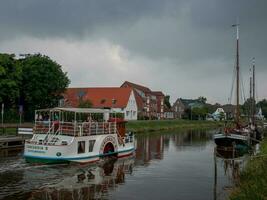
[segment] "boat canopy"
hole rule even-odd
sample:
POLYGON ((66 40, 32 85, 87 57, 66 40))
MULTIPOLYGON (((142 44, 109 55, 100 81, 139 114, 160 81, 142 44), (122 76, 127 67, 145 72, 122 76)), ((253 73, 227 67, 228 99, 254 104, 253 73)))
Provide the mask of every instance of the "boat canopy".
POLYGON ((105 109, 89 108, 70 108, 54 107, 56 108, 44 109, 35 110, 38 112, 65 112, 82 113, 111 113, 111 110, 109 109, 105 109))

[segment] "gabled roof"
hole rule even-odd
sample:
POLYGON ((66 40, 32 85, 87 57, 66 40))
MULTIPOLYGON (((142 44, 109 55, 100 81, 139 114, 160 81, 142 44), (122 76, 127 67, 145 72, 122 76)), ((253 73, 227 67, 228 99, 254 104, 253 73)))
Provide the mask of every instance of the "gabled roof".
POLYGON ((65 93, 64 97, 72 107, 77 107, 79 104, 79 100, 81 99, 84 101, 89 99, 92 103, 94 108, 124 108, 127 106, 132 89, 130 88, 105 87, 98 87, 94 88, 68 88, 65 93))
POLYGON ((160 91, 152 91, 152 94, 158 96, 164 96, 164 94, 160 91))
POLYGON ((198 107, 204 105, 203 102, 202 102, 197 99, 184 99, 180 98, 180 101, 187 107, 193 106, 194 107, 198 107))
POLYGON ((134 93, 137 105, 138 109, 141 110, 143 108, 144 104, 142 97, 134 90, 134 93))
POLYGON ((130 81, 125 81, 121 86, 121 87, 126 84, 135 89, 137 89, 143 91, 145 93, 151 93, 152 91, 148 88, 144 86, 129 82, 130 81))

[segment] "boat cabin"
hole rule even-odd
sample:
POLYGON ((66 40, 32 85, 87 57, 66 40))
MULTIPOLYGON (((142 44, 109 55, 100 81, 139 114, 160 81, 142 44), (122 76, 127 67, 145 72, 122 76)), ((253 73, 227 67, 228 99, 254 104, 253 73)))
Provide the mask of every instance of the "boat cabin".
POLYGON ((126 121, 122 119, 110 118, 111 111, 108 109, 102 109, 80 108, 55 108, 51 109, 43 109, 35 111, 35 119, 34 134, 44 134, 59 135, 74 136, 74 137, 95 135, 108 134, 118 134, 122 137, 126 136, 125 135, 125 125, 126 121))

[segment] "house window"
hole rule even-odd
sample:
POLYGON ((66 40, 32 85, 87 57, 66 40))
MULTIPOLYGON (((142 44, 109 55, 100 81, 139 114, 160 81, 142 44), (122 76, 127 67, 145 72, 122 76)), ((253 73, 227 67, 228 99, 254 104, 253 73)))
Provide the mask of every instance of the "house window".
POLYGON ((104 104, 106 101, 106 99, 101 99, 101 102, 99 103, 104 104))
POLYGON ((95 145, 95 140, 89 140, 89 152, 92 152, 93 151, 94 143, 95 145))
POLYGON ((136 111, 133 111, 133 116, 136 116, 136 111))
POLYGON ((78 154, 85 153, 85 141, 78 141, 78 154))
POLYGON ((129 111, 126 111, 126 116, 129 116, 129 111))

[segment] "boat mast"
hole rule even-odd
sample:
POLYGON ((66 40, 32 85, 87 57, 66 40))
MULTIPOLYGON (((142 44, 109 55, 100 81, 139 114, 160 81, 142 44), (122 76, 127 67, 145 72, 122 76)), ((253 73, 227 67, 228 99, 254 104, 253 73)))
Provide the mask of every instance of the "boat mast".
POLYGON ((253 58, 253 68, 252 83, 253 81, 252 85, 253 85, 252 89, 253 93, 252 106, 252 124, 255 124, 255 115, 256 111, 255 98, 255 58, 253 58))
POLYGON ((236 62, 237 78, 237 84, 236 82, 237 90, 236 92, 237 98, 236 97, 237 102, 236 100, 237 106, 237 114, 236 118, 237 124, 239 127, 240 115, 239 100, 239 72, 240 74, 239 70, 240 72, 239 65, 239 26, 238 24, 236 25, 237 31, 237 41, 236 46, 237 44, 236 55, 236 62))
POLYGON ((249 117, 248 118, 249 122, 252 122, 252 112, 253 114, 252 107, 252 78, 250 75, 250 85, 249 90, 250 88, 249 92, 250 96, 249 97, 249 117))

